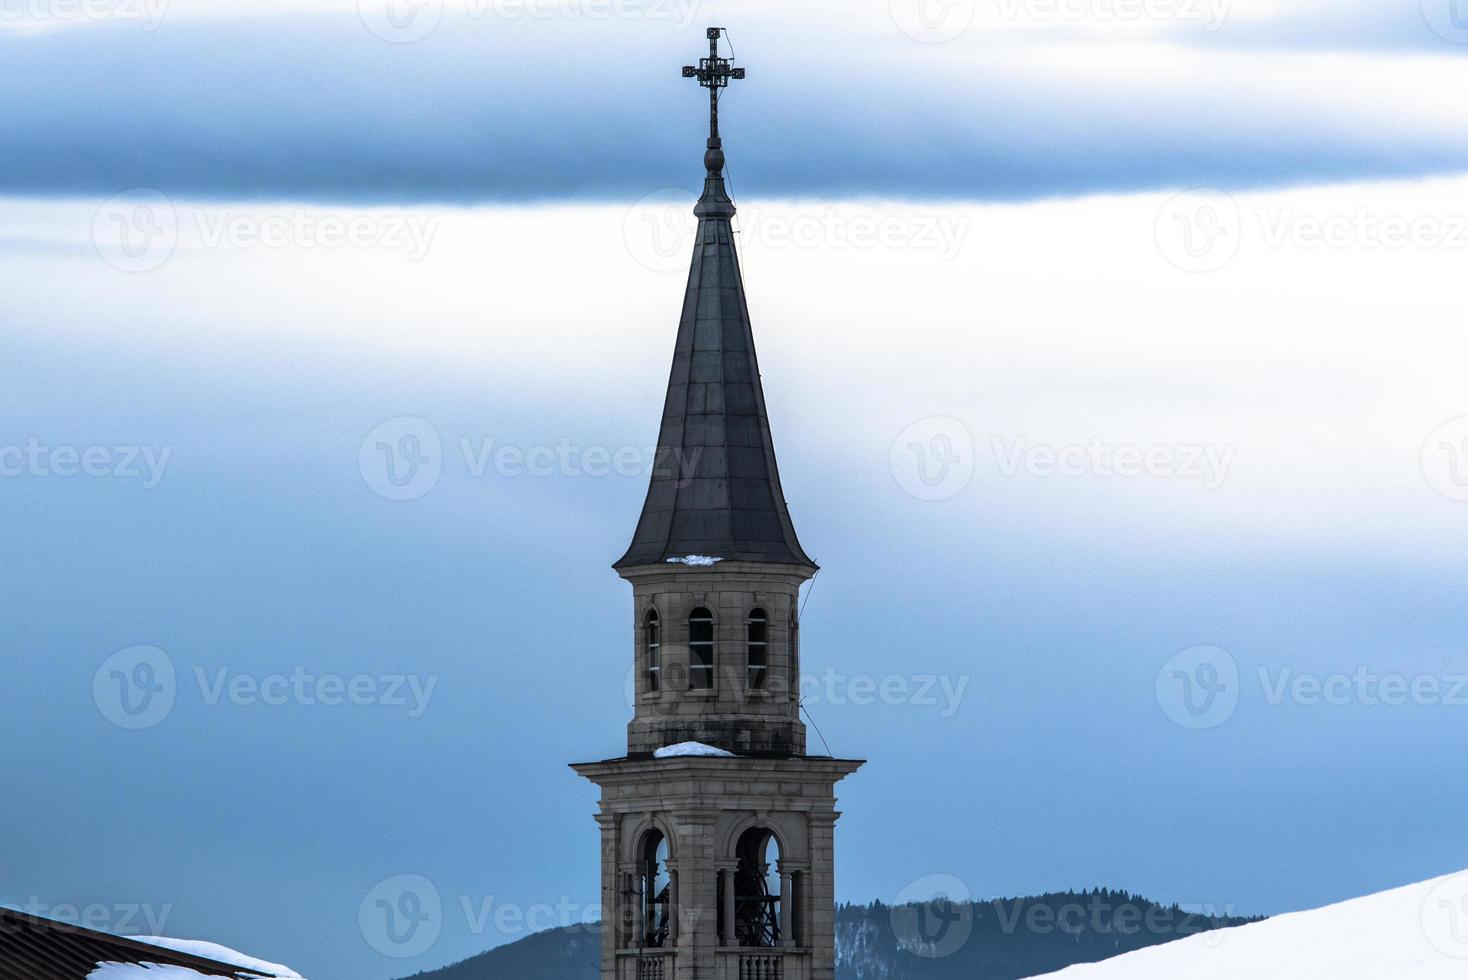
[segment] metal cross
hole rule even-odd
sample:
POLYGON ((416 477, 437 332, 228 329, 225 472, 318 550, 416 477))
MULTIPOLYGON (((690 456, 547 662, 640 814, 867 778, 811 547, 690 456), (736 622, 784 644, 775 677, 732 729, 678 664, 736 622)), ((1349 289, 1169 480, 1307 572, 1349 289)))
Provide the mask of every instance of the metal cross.
POLYGON ((698 66, 684 66, 681 71, 684 78, 697 78, 700 84, 710 90, 710 149, 720 146, 718 123, 718 102, 720 90, 726 87, 731 79, 745 79, 746 69, 732 67, 732 60, 719 57, 718 50, 719 39, 726 31, 722 28, 707 28, 706 35, 709 41, 710 50, 709 57, 701 59, 698 66))

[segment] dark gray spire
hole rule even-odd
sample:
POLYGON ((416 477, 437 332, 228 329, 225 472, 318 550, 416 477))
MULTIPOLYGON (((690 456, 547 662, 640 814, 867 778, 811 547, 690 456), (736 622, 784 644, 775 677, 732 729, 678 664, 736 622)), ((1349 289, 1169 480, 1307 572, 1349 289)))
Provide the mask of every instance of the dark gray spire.
POLYGON ((698 227, 660 431, 656 463, 645 505, 629 550, 614 566, 618 568, 655 564, 695 555, 731 560, 814 566, 797 540, 781 488, 731 221, 736 209, 726 193, 723 176, 724 156, 717 127, 717 97, 730 78, 742 78, 745 73, 717 55, 718 28, 709 29, 710 58, 683 72, 711 89, 711 132, 705 157, 705 190, 695 209, 698 227))

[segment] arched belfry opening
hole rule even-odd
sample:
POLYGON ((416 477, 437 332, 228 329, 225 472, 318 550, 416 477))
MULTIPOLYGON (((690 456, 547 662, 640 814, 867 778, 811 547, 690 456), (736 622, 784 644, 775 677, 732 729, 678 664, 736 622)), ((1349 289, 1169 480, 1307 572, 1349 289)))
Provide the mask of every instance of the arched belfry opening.
POLYGON ((781 485, 732 223, 736 208, 727 193, 718 115, 720 93, 745 73, 719 54, 722 28, 707 29, 708 55, 682 71, 709 89, 710 115, 703 193, 694 211, 698 222, 648 491, 632 542, 614 569, 633 588, 631 709, 625 754, 574 767, 600 788, 602 938, 600 980, 835 980, 835 784, 861 767, 861 761, 808 753, 799 697, 799 604, 802 587, 819 569, 799 544, 781 485))
POLYGON ((643 632, 643 645, 644 667, 646 679, 646 690, 650 693, 658 693, 661 689, 662 667, 661 647, 661 622, 656 609, 649 609, 644 619, 643 632))
POLYGON ((764 609, 756 608, 749 613, 747 624, 747 662, 748 666, 747 685, 750 690, 765 690, 768 674, 768 631, 769 619, 764 609))
POLYGON ((640 898, 639 933, 642 947, 661 948, 668 944, 673 910, 671 904, 671 876, 668 865, 669 849, 667 840, 660 830, 653 829, 644 836, 637 876, 637 892, 640 898))
POLYGON ((781 906, 782 900, 779 869, 780 851, 778 840, 769 830, 756 827, 747 831, 740 837, 736 849, 737 863, 734 876, 735 893, 734 897, 735 935, 738 946, 773 948, 781 945, 783 919, 781 906))
POLYGON ((701 607, 692 611, 688 619, 689 638, 688 642, 689 658, 689 687, 693 690, 713 690, 715 677, 715 621, 712 613, 706 608, 701 607))

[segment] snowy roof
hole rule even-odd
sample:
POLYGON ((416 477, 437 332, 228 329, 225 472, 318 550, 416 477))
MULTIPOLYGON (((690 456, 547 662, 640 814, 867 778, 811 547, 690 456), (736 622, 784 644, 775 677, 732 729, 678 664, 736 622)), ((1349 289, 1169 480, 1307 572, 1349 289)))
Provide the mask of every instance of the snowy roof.
MULTIPOLYGON (((224 946, 205 941, 175 939, 164 937, 140 937, 139 942, 235 966, 252 973, 281 980, 302 980, 299 974, 288 967, 251 957, 224 946)), ((156 974, 145 974, 155 978, 156 974)))
POLYGON ((271 976, 298 978, 294 972, 209 944, 123 937, 7 908, 0 908, 0 975, 51 980, 189 980, 213 977, 232 978, 271 976))
POLYGON ((1311 911, 1285 915, 1236 928, 1209 932, 1091 964, 1075 966, 1048 976, 1049 980, 1327 980, 1459 980, 1468 975, 1468 938, 1459 919, 1468 902, 1468 871, 1311 911))
POLYGON ((709 757, 730 758, 734 757, 734 753, 698 742, 689 741, 657 749, 654 753, 654 757, 659 759, 672 758, 699 757, 709 757))
POLYGON ((99 964, 92 972, 87 975, 87 980, 195 980, 208 976, 186 967, 150 964, 108 962, 99 964))
MULTIPOLYGON (((87 980, 201 980, 218 974, 203 974, 186 967, 172 966, 149 963, 121 963, 109 962, 100 964, 87 976, 87 980)), ((253 977, 260 976, 252 972, 240 973, 236 977, 253 977)), ((295 977, 295 973, 286 976, 295 977)))

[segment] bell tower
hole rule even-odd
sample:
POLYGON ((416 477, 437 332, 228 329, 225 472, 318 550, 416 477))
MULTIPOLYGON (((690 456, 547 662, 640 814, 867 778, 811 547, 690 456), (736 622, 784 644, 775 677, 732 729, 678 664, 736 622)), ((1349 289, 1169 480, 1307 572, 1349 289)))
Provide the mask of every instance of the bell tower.
POLYGON ((682 71, 710 90, 710 127, 694 252, 677 334, 651 485, 629 550, 613 567, 633 588, 635 707, 625 757, 572 767, 601 788, 602 980, 834 980, 834 786, 863 762, 806 755, 805 729, 799 718, 799 590, 818 570, 799 544, 782 493, 731 221, 736 211, 723 182, 725 159, 718 127, 719 96, 746 72, 719 55, 720 28, 710 28, 708 57, 682 71))

